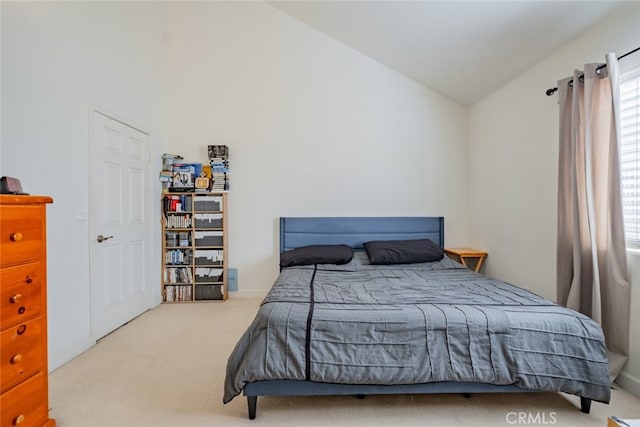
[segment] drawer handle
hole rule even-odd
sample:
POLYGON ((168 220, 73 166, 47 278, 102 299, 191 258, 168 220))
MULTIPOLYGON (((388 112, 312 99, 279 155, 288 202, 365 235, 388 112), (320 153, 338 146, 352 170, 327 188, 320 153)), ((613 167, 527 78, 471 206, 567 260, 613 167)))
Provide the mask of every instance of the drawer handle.
POLYGON ((23 423, 24 422, 26 418, 25 415, 21 414, 20 413, 13 421, 13 425, 16 426, 23 423))
POLYGON ((17 332, 18 335, 22 335, 26 332, 27 328, 27 326, 23 324, 18 327, 17 332))
POLYGON ((10 358, 10 363, 13 364, 17 364, 21 362, 23 358, 23 355, 19 353, 10 358))
POLYGON ((9 298, 10 302, 11 303, 16 303, 20 302, 22 298, 22 294, 18 293, 13 295, 9 298))
POLYGON ((18 314, 22 315, 23 314, 26 312, 26 307, 22 306, 18 308, 18 314))
POLYGON ((33 279, 31 277, 27 276, 25 280, 25 281, 27 284, 31 284, 33 281, 33 279))
POLYGON ((22 240, 23 238, 23 234, 19 232, 15 232, 17 233, 12 233, 10 236, 10 240, 14 242, 18 242, 22 240))

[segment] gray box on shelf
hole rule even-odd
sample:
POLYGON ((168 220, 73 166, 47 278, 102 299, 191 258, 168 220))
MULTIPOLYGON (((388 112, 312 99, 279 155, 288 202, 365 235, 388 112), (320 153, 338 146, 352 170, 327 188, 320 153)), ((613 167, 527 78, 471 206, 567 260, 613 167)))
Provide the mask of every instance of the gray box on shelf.
POLYGON ((179 237, 177 232, 165 232, 166 244, 167 247, 178 247, 179 237))
POLYGON ((179 246, 183 247, 188 246, 190 246, 190 232, 180 232, 179 235, 179 246))
POLYGON ((194 214, 195 224, 195 229, 219 229, 223 227, 223 221, 222 214, 204 214, 194 214))
POLYGON ((204 268, 200 267, 195 269, 195 283, 200 283, 223 282, 223 268, 204 268))
POLYGON ((200 247, 206 246, 210 246, 214 247, 223 245, 223 236, 221 231, 195 231, 195 246, 200 247))
POLYGON ((222 289, 223 285, 195 285, 195 300, 223 300, 223 294, 222 289))
POLYGON ((224 253, 222 249, 206 249, 202 250, 196 250, 194 260, 196 265, 217 266, 223 266, 224 253))
POLYGON ((194 210, 200 212, 207 212, 205 211, 213 212, 222 211, 222 196, 196 196, 194 199, 194 210))

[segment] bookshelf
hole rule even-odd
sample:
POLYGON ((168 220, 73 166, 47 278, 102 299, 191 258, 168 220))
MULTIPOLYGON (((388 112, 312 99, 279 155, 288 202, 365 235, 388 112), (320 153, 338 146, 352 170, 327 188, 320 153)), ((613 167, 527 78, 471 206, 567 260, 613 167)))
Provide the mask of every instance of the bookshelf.
POLYGON ((227 192, 181 192, 179 193, 162 193, 162 293, 164 302, 221 301, 228 299, 227 267, 227 192))

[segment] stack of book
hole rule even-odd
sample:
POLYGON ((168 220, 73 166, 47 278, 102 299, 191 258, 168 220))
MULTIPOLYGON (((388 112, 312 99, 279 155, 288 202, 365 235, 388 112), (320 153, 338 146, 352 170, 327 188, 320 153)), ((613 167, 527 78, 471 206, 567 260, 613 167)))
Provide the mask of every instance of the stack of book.
POLYGON ((199 177, 202 171, 202 163, 173 163, 173 176, 169 190, 174 192, 185 191, 193 191, 195 188, 195 181, 196 177, 199 177))
POLYGON ((165 171, 163 170, 161 171, 160 172, 159 177, 163 190, 168 190, 171 186, 171 184, 173 180, 173 172, 169 171, 165 171))
POLYGON ((167 284, 189 284, 193 282, 193 280, 191 268, 181 267, 164 268, 164 282, 167 284))
POLYGON ((192 250, 179 249, 177 250, 167 250, 165 253, 165 265, 190 265, 192 258, 192 250))
POLYGON ((192 219, 190 215, 184 214, 186 215, 171 215, 169 216, 165 215, 165 220, 166 228, 170 229, 175 228, 180 228, 182 229, 191 228, 192 224, 192 219))
POLYGON ((228 146, 224 145, 208 145, 208 153, 211 169, 211 177, 212 181, 211 186, 212 191, 229 191, 229 153, 228 146))
POLYGON ((173 170, 173 164, 184 158, 179 155, 174 154, 164 153, 162 157, 163 161, 163 167, 160 172, 159 177, 162 187, 164 191, 168 191, 172 184, 174 175, 173 170))
POLYGON ((192 301, 192 290, 191 286, 165 286, 165 301, 171 302, 176 301, 192 301))
POLYGON ((191 212, 192 208, 191 204, 192 202, 192 197, 189 195, 168 195, 163 198, 163 208, 164 212, 191 212))

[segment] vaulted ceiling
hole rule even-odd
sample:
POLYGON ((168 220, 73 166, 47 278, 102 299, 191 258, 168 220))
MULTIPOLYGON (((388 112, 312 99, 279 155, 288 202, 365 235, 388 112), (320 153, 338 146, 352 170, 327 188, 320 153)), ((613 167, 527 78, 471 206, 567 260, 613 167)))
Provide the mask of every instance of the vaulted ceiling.
POLYGON ((607 15, 627 2, 621 1, 477 1, 268 1, 272 6, 424 85, 464 105, 471 105, 514 78, 607 15))

